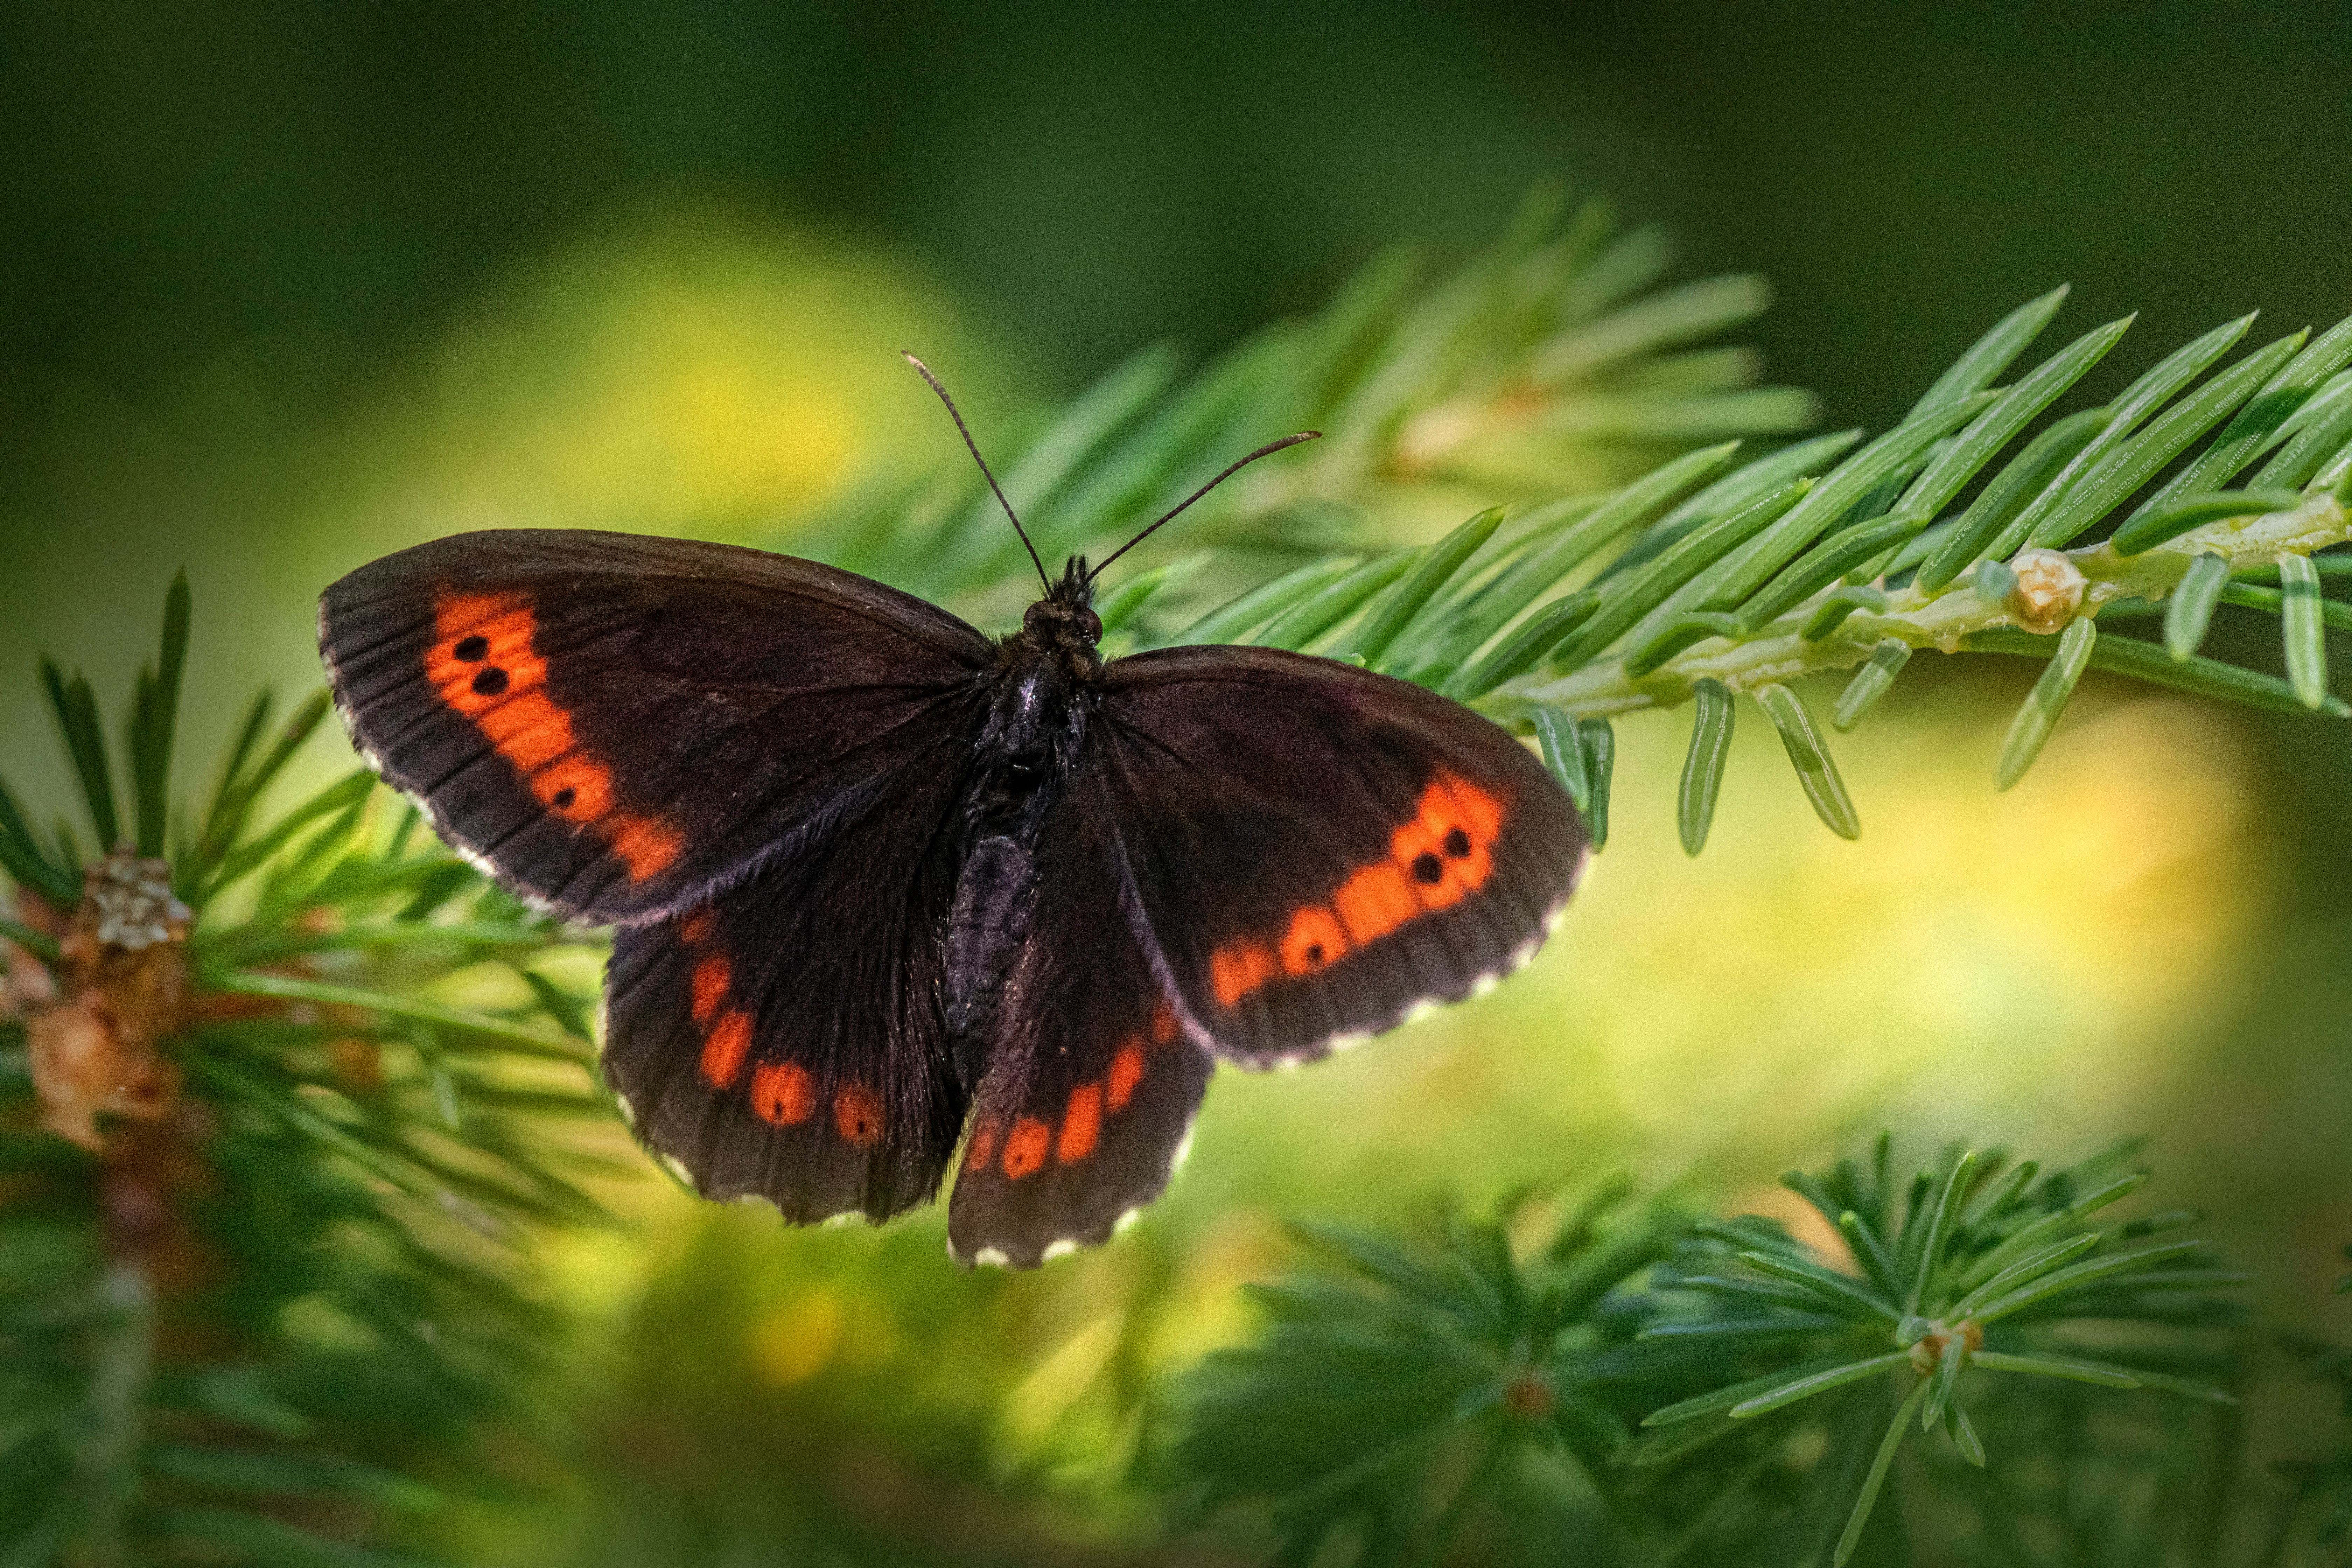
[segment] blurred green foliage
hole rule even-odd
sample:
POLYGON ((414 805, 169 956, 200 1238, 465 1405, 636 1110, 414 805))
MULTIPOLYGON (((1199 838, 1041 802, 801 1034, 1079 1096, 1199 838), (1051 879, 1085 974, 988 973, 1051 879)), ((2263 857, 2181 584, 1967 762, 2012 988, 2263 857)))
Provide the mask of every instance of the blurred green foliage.
POLYGON ((1307 1237, 1345 1267, 1256 1291, 1269 1326, 1252 1344, 1212 1354, 1190 1379, 1189 1422, 1170 1459, 1200 1509, 1251 1521, 1282 1563, 1536 1562, 1909 1563, 1915 1535, 1938 1562, 2016 1562, 2067 1542, 2078 1562, 2209 1562, 2221 1540, 2258 1534, 2286 1500, 2269 1490, 2233 1518, 2231 1392, 2176 1369, 2238 1384, 2248 1345, 2241 1314, 2211 1293, 2245 1279, 2218 1268, 2163 1268, 2201 1251, 2202 1241, 2143 1242, 2194 1219, 2181 1211, 2086 1228, 2080 1223, 2144 1183, 2121 1147, 2051 1172, 1958 1149, 1906 1180, 1882 1135, 1870 1156, 1782 1179, 1813 1207, 1811 1246, 1759 1215, 1692 1221, 1665 1208, 1622 1215, 1622 1184, 1561 1215, 1523 1194, 1490 1219, 1447 1213, 1406 1238, 1316 1230, 1307 1237), (2168 1393, 2189 1404, 2172 1408, 2087 1404, 2083 1388, 2168 1393), (1918 1429, 1940 1426, 1953 1447, 1922 1458, 1918 1429))
POLYGON ((552 1131, 610 1111, 589 1084, 581 1004, 524 964, 548 952, 554 932, 436 845, 362 772, 280 813, 267 809, 271 789, 326 712, 322 696, 275 725, 266 695, 249 709, 200 812, 172 790, 170 762, 192 624, 184 578, 168 596, 160 658, 142 669, 123 748, 110 745, 87 679, 46 666, 43 683, 82 788, 80 821, 37 829, 0 782, 0 858, 13 882, 0 1037, 0 1551, 12 1564, 396 1563, 374 1548, 468 1489, 504 1435, 529 1427, 532 1384, 551 1375, 571 1325, 532 1297, 521 1253, 529 1228, 598 1224, 605 1210, 576 1183, 598 1160, 552 1131), (452 1005, 447 976, 484 960, 509 966, 521 1005, 452 1005), (115 849, 85 857, 79 828, 115 849))

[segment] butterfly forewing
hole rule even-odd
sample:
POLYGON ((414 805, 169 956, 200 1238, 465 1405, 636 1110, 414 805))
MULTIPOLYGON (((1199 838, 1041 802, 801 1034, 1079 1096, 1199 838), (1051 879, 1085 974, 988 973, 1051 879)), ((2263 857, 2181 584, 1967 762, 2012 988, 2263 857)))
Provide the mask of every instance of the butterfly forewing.
POLYGON ((1524 746, 1479 715, 1417 687, 1328 661, 1263 649, 1192 647, 1140 656, 1111 665, 1099 727, 1118 827, 1147 921, 1198 1037, 1246 1064, 1314 1057, 1345 1037, 1385 1029, 1423 1001, 1457 999, 1528 958, 1573 888, 1587 855, 1587 837, 1570 801, 1524 746))
POLYGON ((445 836, 520 890, 569 916, 632 923, 680 912, 814 834, 856 787, 942 743, 968 742, 989 643, 955 617, 877 583, 810 563, 732 546, 576 531, 499 531, 435 542, 371 563, 332 585, 320 603, 320 647, 353 737, 393 783, 425 802, 445 836))

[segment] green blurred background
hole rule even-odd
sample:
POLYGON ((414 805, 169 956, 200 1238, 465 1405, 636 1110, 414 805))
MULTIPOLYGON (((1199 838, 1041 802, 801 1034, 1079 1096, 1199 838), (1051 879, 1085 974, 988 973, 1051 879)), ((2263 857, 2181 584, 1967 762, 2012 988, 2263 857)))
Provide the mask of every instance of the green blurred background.
MULTIPOLYGON (((2096 395, 2195 331, 2256 306, 2277 331, 2352 310, 2352 9, 2343 4, 1422 5, 614 4, 561 5, 15 5, 0 26, 0 754, 34 795, 64 800, 29 672, 46 648, 124 690, 171 572, 188 566, 199 604, 188 763, 256 682, 312 683, 309 605, 335 574, 415 540, 488 523, 584 523, 777 541, 859 472, 959 456, 895 350, 914 346, 947 373, 982 432, 1163 337, 1203 353, 1320 299, 1392 240, 1455 260, 1487 243, 1533 182, 1602 190, 1682 237, 1682 276, 1756 269, 1780 293, 1754 331, 1775 379, 1821 393, 1832 424, 1884 427, 1986 322, 2058 280, 2076 286, 2062 331, 2139 310, 2096 395)), ((576 1370, 515 1447, 510 1502, 447 1524, 485 1563, 770 1563, 791 1542, 854 1560, 1167 1560, 1130 1463, 1150 1446, 1156 1380, 1247 1322, 1235 1286, 1284 1264, 1281 1215, 1388 1217, 1435 1197, 1613 1171, 1769 1206, 1771 1176, 1883 1121, 2067 1148, 2148 1132, 2165 1200, 2201 1204, 2275 1318, 2341 1331, 2336 1247, 2352 1235, 2352 741, 2344 731, 2095 686, 2025 785, 1996 797, 1990 770, 2019 671, 1922 671, 1842 753, 1867 828, 1857 846, 1829 837, 1751 723, 1706 858, 1680 854, 1669 806, 1683 718, 1625 724, 1613 842, 1550 952, 1503 993, 1307 1074, 1220 1080, 1175 1193, 1117 1247, 1024 1279, 955 1274, 931 1220, 787 1237, 762 1212, 698 1210, 654 1180, 612 1194, 627 1226, 551 1240, 538 1264, 547 1295, 576 1310, 576 1370)))

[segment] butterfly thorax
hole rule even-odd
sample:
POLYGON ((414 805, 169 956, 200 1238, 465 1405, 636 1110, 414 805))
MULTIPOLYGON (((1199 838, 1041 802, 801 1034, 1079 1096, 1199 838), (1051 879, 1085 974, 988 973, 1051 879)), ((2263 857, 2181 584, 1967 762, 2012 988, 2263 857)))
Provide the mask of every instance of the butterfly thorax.
POLYGON ((999 640, 1000 657, 1014 668, 1040 659, 1053 661, 1066 679, 1075 685, 1089 685, 1099 679, 1104 661, 1097 649, 1103 627, 1091 605, 1092 589, 1083 557, 1072 556, 1060 582, 1049 585, 1046 595, 1026 607, 1021 630, 999 640))
POLYGON ((1062 581, 1027 609, 1020 630, 999 638, 992 679, 991 712, 977 745, 982 773, 1011 773, 1015 784, 1026 776, 1060 774, 1075 757, 1096 689, 1101 684, 1106 663, 1097 647, 1103 627, 1087 601, 1091 595, 1082 560, 1074 556, 1062 581))

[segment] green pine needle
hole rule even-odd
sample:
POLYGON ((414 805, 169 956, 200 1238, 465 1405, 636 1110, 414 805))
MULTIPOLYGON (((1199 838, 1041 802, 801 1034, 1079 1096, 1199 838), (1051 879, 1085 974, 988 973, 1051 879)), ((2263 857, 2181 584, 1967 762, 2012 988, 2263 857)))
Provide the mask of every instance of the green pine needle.
POLYGON ((2045 1357, 2024 1356, 1980 1351, 1969 1359, 1982 1370, 2053 1377, 2115 1389, 2137 1389, 2143 1385, 2137 1378, 2092 1363, 2045 1357))
POLYGON ((2069 543, 2145 483, 2194 440, 2237 409, 2302 346, 2302 333, 2270 344, 2173 406, 2088 471, 2045 520, 2033 527, 2029 536, 2035 545, 2047 548, 2069 543))
POLYGON ((1939 590, 1951 582, 2011 531, 2011 524, 2036 498, 2046 491, 2112 421, 2112 412, 2105 406, 2079 411, 2056 421, 2031 442, 1979 493, 1951 532, 1922 563, 1916 580, 1921 590, 1939 590))
POLYGON ((1833 590, 1803 623, 1800 635, 1806 642, 1817 642, 1834 633, 1850 616, 1857 612, 1882 614, 1887 609, 1888 600, 1884 591, 1870 585, 1848 582, 1833 590))
POLYGON ((2030 541, 2044 537, 2045 525, 2112 456, 2137 434, 2143 424, 2239 342, 2256 318, 2251 313, 2214 329, 2176 351, 2143 374, 2110 405, 2098 432, 2000 534, 1990 553, 2002 559, 2030 541))
POLYGON ((2289 681, 2297 700, 2307 709, 2319 710, 2327 701, 2327 664, 2320 581, 2308 557, 2292 552, 2281 555, 2278 564, 2283 602, 2282 630, 2289 681))
POLYGON ((1909 644, 1890 637, 1881 643, 1868 662, 1857 672, 1842 693, 1833 712, 1833 726, 1842 732, 1851 731, 1872 711, 1891 688, 1913 653, 1909 644))
POLYGON ((1423 551, 1401 550, 1382 554, 1356 567, 1293 605, 1249 639, 1259 646, 1302 649, 1357 612, 1404 575, 1426 563, 1423 551))
POLYGON ((2016 308, 1976 341, 1933 383, 1906 416, 1906 421, 1980 391, 1992 384, 2024 351, 2053 320, 2071 292, 2071 285, 2062 284, 2016 308))
POLYGON ((1496 507, 1475 515, 1445 536, 1379 600, 1376 612, 1349 650, 1360 663, 1376 667, 1397 637, 1438 591, 1493 534, 1503 520, 1503 510, 1496 507))
POLYGON ((45 658, 40 665, 43 685, 82 789, 91 824, 102 851, 113 847, 121 838, 110 768, 95 697, 87 679, 77 671, 69 680, 55 663, 45 658))
POLYGON ((1926 527, 1931 516, 1923 510, 1876 517, 1833 535, 1794 562, 1739 607, 1738 617, 1742 636, 1752 635, 1853 568, 1910 540, 1926 527))
POLYGON ((1691 739, 1683 772, 1678 800, 1678 825, 1681 842, 1686 853, 1695 857, 1704 848, 1718 796, 1733 727, 1733 710, 1730 693, 1720 682, 1703 679, 1698 684, 1691 739))
POLYGON ((1935 514, 2035 416, 2087 374, 2125 334, 2131 323, 2127 318, 2093 331, 2052 357, 1987 407, 1912 483, 1895 510, 1935 514))
POLYGON ((1616 740, 1612 726, 1605 718, 1578 721, 1578 733, 1589 781, 1590 803, 1586 815, 1592 849, 1596 853, 1605 847, 1609 835, 1611 789, 1616 740))
POLYGON ((1858 1359, 1832 1368, 1792 1377, 1748 1398, 1730 1407, 1727 1413, 1732 1419, 1747 1419, 1778 1411, 1836 1388, 1877 1375, 1910 1360, 1906 1352, 1900 1351, 1858 1359))
POLYGON ((1553 709, 1537 710, 1532 721, 1544 763, 1570 795, 1579 812, 1590 816, 1593 802, 1591 777, 1576 720, 1553 709))
POLYGON ((1769 685, 1757 689, 1756 699, 1775 725, 1809 801, 1822 823, 1840 837, 1851 840, 1860 837, 1859 818, 1826 744, 1802 701, 1785 686, 1769 685))
POLYGON ((1907 1430, 1908 1419, 1927 1394, 1927 1384, 1923 1381, 1900 1405, 1876 1451, 1851 1515, 1838 1542, 1832 1560, 1835 1568, 1843 1568, 1860 1545, 1864 1531, 1907 1430))
MULTIPOLYGON (((2099 638, 2087 659, 2090 667, 2193 694, 2221 699, 2264 710, 2305 717, 2310 711, 2286 680, 2206 658, 2175 660, 2160 646, 2125 636, 2099 638)), ((2059 651, 2061 639, 2009 630, 1995 630, 1972 634, 1963 645, 1969 651, 1991 652, 2047 660, 2059 651)), ((2317 710, 2334 717, 2352 716, 2352 706, 2329 694, 2317 710)))
POLYGON ((2060 638, 2056 652, 2015 718, 2001 750, 1996 772, 1997 788, 2006 791, 2019 782, 2039 756, 2084 671, 2088 667, 2097 637, 2095 622, 2080 618, 2069 625, 2060 638))

